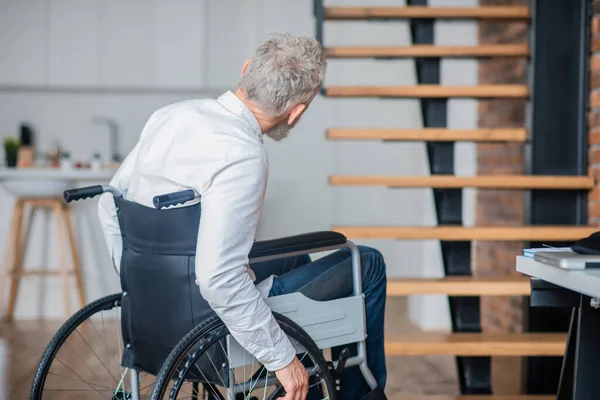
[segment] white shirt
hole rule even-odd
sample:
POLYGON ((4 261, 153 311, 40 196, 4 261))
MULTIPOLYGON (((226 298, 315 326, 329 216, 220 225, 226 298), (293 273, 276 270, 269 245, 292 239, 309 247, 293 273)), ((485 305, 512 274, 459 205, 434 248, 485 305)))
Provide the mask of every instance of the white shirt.
MULTIPOLYGON (((253 273, 248 267, 248 254, 253 244, 268 180, 268 158, 263 144, 260 126, 252 113, 234 93, 227 92, 217 99, 192 100, 172 104, 156 111, 146 124, 136 145, 123 162, 109 184, 123 192, 126 199, 151 207, 153 196, 192 188, 201 196, 201 210, 195 263, 196 282, 202 295, 226 325, 235 339, 271 371, 283 368, 293 360, 295 352, 289 340, 277 324, 264 299, 270 290, 272 277, 255 287, 253 273)), ((99 203, 99 216, 111 257, 118 269, 122 252, 122 246, 116 210, 110 194, 102 194, 99 203)))

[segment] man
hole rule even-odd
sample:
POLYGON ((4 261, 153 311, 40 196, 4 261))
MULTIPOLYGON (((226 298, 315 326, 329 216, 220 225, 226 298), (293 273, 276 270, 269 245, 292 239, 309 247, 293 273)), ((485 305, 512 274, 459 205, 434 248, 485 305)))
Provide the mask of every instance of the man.
MULTIPOLYGON (((242 69, 242 78, 235 93, 227 92, 217 99, 192 100, 169 105, 155 112, 144 127, 139 140, 110 183, 124 192, 126 199, 151 207, 153 196, 193 188, 201 197, 202 212, 199 224, 195 266, 195 279, 202 296, 223 321, 237 341, 278 377, 286 392, 285 399, 304 399, 308 390, 306 370, 295 355, 292 345, 276 323, 264 298, 299 291, 318 301, 350 296, 352 288, 350 252, 341 250, 311 263, 307 256, 256 264, 249 268, 248 255, 253 243, 266 189, 269 165, 263 143, 263 134, 275 140, 282 140, 299 120, 321 87, 326 69, 324 50, 314 39, 278 33, 258 48, 253 58, 246 61, 242 69)), ((380 253, 371 248, 360 247, 363 270, 363 287, 366 305, 368 365, 381 386, 385 386, 386 372, 383 345, 383 333, 386 287, 385 264, 380 253)), ((99 202, 99 214, 111 256, 118 267, 122 252, 120 232, 113 201, 105 195, 99 202)), ((368 388, 357 367, 347 368, 347 398, 361 398, 368 388)))

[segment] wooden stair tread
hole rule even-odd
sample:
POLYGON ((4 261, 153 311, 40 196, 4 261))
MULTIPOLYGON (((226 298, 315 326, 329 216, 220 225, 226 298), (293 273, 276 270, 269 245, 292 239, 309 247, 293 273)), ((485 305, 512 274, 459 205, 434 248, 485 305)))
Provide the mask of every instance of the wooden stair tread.
POLYGON ((460 241, 479 240, 504 241, 573 241, 585 237, 598 230, 598 227, 586 226, 553 226, 549 225, 539 226, 474 226, 470 227, 456 226, 435 226, 431 227, 417 226, 349 226, 333 226, 332 230, 339 232, 350 238, 390 239, 423 240, 429 239, 434 240, 460 241))
POLYGON ((527 140, 528 136, 527 130, 518 128, 480 129, 465 130, 436 128, 410 129, 354 128, 333 128, 328 130, 326 135, 328 139, 337 140, 387 140, 410 141, 474 141, 483 142, 506 141, 523 142, 527 140))
POLYGON ((529 91, 527 85, 512 84, 498 85, 454 86, 432 85, 422 84, 424 85, 404 86, 330 86, 325 89, 326 95, 332 97, 378 97, 423 98, 524 98, 528 97, 529 91))
POLYGON ((487 356, 560 356, 564 354, 566 339, 567 334, 557 333, 502 333, 498 334, 486 333, 437 333, 421 332, 412 334, 387 334, 385 340, 385 347, 386 355, 406 356, 429 355, 487 356))
POLYGON ((336 175, 329 178, 329 183, 333 185, 349 185, 403 187, 452 188, 467 188, 522 189, 593 189, 595 184, 593 176, 552 176, 518 175, 459 176, 447 175, 411 176, 360 175, 336 175))
POLYGON ((343 20, 381 18, 450 18, 473 19, 504 19, 521 20, 530 18, 530 12, 528 7, 518 6, 510 6, 466 7, 437 7, 415 6, 410 6, 406 7, 324 7, 324 18, 328 20, 343 20))
POLYGON ((556 400, 556 395, 500 395, 495 395, 405 395, 387 396, 389 400, 556 400))
POLYGON ((524 276, 508 277, 452 276, 438 278, 388 278, 387 291, 387 296, 401 296, 431 294, 443 294, 455 296, 525 296, 530 295, 530 282, 529 278, 524 276))
POLYGON ((527 44, 515 45, 488 45, 466 46, 448 46, 426 45, 396 46, 363 46, 341 47, 329 47, 325 49, 328 57, 335 58, 391 57, 494 57, 517 57, 529 55, 529 50, 527 44))

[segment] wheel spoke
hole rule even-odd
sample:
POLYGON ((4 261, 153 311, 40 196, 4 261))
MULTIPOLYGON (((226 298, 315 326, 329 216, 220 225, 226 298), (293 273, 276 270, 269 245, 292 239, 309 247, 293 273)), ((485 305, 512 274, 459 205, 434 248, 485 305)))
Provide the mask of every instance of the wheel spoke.
MULTIPOLYGON (((101 317, 103 329, 104 334, 106 335, 106 329, 104 321, 104 314, 105 313, 101 312, 101 317)), ((107 345, 107 356, 110 357, 110 352, 107 345)), ((110 386, 110 377, 108 377, 109 384, 110 386)))
POLYGON ((113 366, 114 355, 111 351, 112 347, 109 338, 106 334, 110 327, 109 318, 105 317, 103 313, 115 309, 118 322, 120 307, 120 293, 104 297, 89 304, 77 312, 64 323, 53 337, 46 349, 40 363, 37 368, 31 391, 32 398, 48 398, 44 394, 51 394, 49 398, 93 398, 112 399, 114 388, 118 381, 113 366), (82 394, 75 397, 68 392, 96 393, 91 396, 82 394), (59 392, 64 392, 66 396, 60 396, 59 392))
MULTIPOLYGON (((99 390, 93 389, 46 389, 47 392, 53 392, 57 391, 66 392, 96 392, 103 396, 100 392, 99 390)), ((107 391, 111 392, 113 390, 111 389, 105 389, 102 391, 107 391)))
MULTIPOLYGON (((254 389, 259 380, 261 373, 262 370, 265 369, 264 366, 261 366, 260 370, 257 373, 256 380, 248 392, 249 393, 247 399, 245 399, 245 400, 249 399, 249 395, 254 389)), ((267 374, 268 376, 268 371, 267 374)))
MULTIPOLYGON (((205 375, 201 370, 196 363, 194 363, 194 367, 199 371, 203 378, 204 378, 205 382, 209 382, 205 375)), ((210 385, 211 390, 212 388, 213 393, 217 398, 219 397, 213 385, 210 385)))
POLYGON ((223 387, 227 387, 223 379, 219 373, 219 371, 215 365, 208 351, 205 354, 207 355, 215 371, 219 377, 222 383, 223 383, 223 387))
MULTIPOLYGON (((102 365, 110 375, 114 377, 109 369, 102 360, 93 349, 89 344, 83 337, 77 328, 75 331, 86 344, 91 351, 98 359, 102 365)), ((116 378, 115 381, 116 383, 116 378)))
POLYGON ((154 382, 152 383, 147 385, 140 389, 140 393, 141 392, 146 389, 152 388, 154 386, 154 382))
MULTIPOLYGON (((189 382, 197 377, 204 386, 203 394, 220 400, 231 399, 233 389, 234 399, 241 395, 246 400, 253 398, 274 399, 283 389, 275 374, 269 371, 258 361, 259 368, 255 368, 256 358, 252 354, 251 376, 247 371, 249 358, 245 354, 239 354, 237 346, 223 322, 216 320, 208 324, 196 326, 174 349, 158 376, 154 392, 159 394, 164 399, 189 398, 189 382), (228 373, 230 383, 226 384, 224 373, 228 373), (218 377, 213 377, 210 367, 217 373, 218 377), (236 370, 242 366, 245 371, 236 370), (210 375, 209 381, 206 374, 210 375), (176 396, 181 392, 181 397, 176 396), (243 381, 239 381, 243 376, 243 381)), ((322 353, 309 338, 303 336, 293 324, 277 320, 287 336, 304 351, 298 353, 297 357, 304 364, 310 380, 309 389, 319 394, 319 398, 327 400, 334 387, 322 353), (318 371, 323 371, 322 376, 318 371)), ((198 395, 198 391, 192 386, 192 396, 198 395)))
MULTIPOLYGON (((229 375, 230 380, 229 385, 230 383, 230 387, 229 389, 233 392, 232 394, 235 398, 235 394, 234 389, 236 381, 237 383, 237 378, 235 373, 235 369, 230 365, 232 365, 231 360, 229 354, 229 352, 225 350, 224 346, 223 348, 222 340, 219 340, 219 343, 224 354, 228 362, 229 371, 231 372, 229 375), (231 376, 233 373, 233 382, 231 382, 231 376)), ((229 339, 228 342, 228 348, 229 346, 229 339)), ((246 351, 244 349, 244 355, 246 351)))
POLYGON ((263 400, 267 399, 266 398, 266 394, 268 385, 268 378, 269 374, 267 372, 266 376, 264 389, 263 400))
POLYGON ((87 384, 93 390, 99 393, 100 395, 99 391, 94 388, 90 383, 86 381, 78 374, 69 367, 63 363, 60 359, 56 359, 74 374, 83 382, 87 384))
MULTIPOLYGON (((80 382, 90 385, 93 385, 103 389, 112 391, 113 390, 109 387, 97 384, 93 384, 89 382, 83 380, 65 376, 49 372, 48 375, 51 375, 56 377, 73 381, 80 382)), ((47 389, 50 390, 60 390, 58 389, 47 389)))
MULTIPOLYGON (((75 349, 72 349, 72 354, 76 356, 94 376, 95 375, 99 380, 100 378, 93 369, 89 366, 87 364, 85 360, 79 354, 75 349)), ((61 363, 65 364, 58 356, 57 354, 55 357, 56 359, 61 361, 61 363)), ((65 343, 66 345, 66 340, 65 343)))
MULTIPOLYGON (((101 336, 92 319, 89 320, 89 321, 100 339, 104 344, 107 351, 107 355, 109 359, 111 358, 110 355, 111 354, 109 349, 107 341, 101 336)), ((104 328, 104 323, 103 312, 101 312, 102 324, 104 328)), ((120 360, 116 360, 118 365, 119 363, 120 365, 120 360)))

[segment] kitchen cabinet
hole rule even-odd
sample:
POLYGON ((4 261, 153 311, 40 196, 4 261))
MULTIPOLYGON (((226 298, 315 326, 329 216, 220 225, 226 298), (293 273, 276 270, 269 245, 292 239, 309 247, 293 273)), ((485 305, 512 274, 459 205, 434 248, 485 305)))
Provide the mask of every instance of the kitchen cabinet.
POLYGON ((207 61, 209 17, 208 1, 188 0, 154 0, 154 29, 152 62, 153 66, 152 83, 158 87, 201 87, 207 85, 207 61))
POLYGON ((280 24, 291 13, 303 14, 294 24, 293 30, 311 35, 312 17, 310 6, 290 0, 280 3, 276 0, 61 0, 21 0, 3 3, 0 18, 0 90, 21 91, 77 92, 77 91, 126 93, 131 92, 156 92, 195 93, 202 89, 222 89, 234 87, 238 82, 242 65, 246 58, 251 57, 257 45, 272 32, 280 31, 286 26, 280 24), (278 9, 274 14, 270 8, 278 9))
POLYGON ((47 53, 46 40, 46 17, 47 5, 44 0, 3 1, 0 10, 0 84, 38 84, 45 83, 46 75, 46 57, 47 53))
POLYGON ((101 0, 100 5, 100 13, 101 17, 100 28, 100 44, 99 48, 100 60, 100 84, 107 86, 147 86, 151 84, 152 71, 153 31, 152 4, 145 0, 101 0))
POLYGON ((75 85, 79 84, 90 85, 96 84, 100 74, 100 54, 99 50, 100 40, 100 3, 96 0, 50 0, 48 14, 48 85, 75 85))

